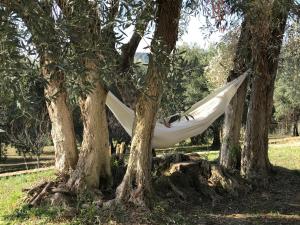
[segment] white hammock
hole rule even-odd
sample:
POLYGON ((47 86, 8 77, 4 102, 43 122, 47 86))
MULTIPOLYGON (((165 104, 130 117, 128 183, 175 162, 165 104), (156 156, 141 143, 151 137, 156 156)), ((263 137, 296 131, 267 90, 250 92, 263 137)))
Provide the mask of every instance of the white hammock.
MULTIPOLYGON (((202 133, 219 117, 224 113, 227 106, 239 87, 243 82, 248 73, 247 72, 236 79, 228 83, 192 106, 185 114, 190 115, 193 117, 188 120, 184 117, 179 120, 172 123, 170 128, 166 127, 165 125, 158 122, 156 123, 152 145, 155 148, 170 147, 181 141, 202 133)), ((134 111, 125 105, 110 92, 109 92, 106 100, 106 104, 129 135, 132 136, 132 132, 134 120, 134 111)))

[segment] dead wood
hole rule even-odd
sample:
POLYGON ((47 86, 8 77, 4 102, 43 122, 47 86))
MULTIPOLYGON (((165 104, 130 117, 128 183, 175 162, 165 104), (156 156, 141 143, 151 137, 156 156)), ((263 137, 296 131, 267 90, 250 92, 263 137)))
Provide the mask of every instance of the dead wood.
POLYGON ((32 195, 39 190, 43 188, 47 185, 48 182, 44 182, 31 189, 25 189, 22 191, 27 191, 28 196, 29 195, 32 195))
POLYGON ((52 182, 48 182, 45 187, 44 187, 40 193, 36 193, 30 201, 29 200, 29 205, 34 206, 36 206, 47 193, 51 186, 51 185, 55 184, 52 182))
POLYGON ((223 198, 221 197, 229 194, 232 197, 237 197, 239 193, 247 191, 248 187, 243 179, 237 174, 232 174, 212 163, 204 159, 198 154, 193 153, 191 154, 185 154, 177 153, 172 155, 168 155, 161 157, 157 157, 154 159, 155 167, 158 177, 166 177, 166 179, 159 178, 154 181, 159 186, 155 189, 162 193, 160 194, 166 197, 171 196, 170 191, 181 200, 186 201, 193 201, 197 199, 206 199, 212 202, 213 206, 223 198))

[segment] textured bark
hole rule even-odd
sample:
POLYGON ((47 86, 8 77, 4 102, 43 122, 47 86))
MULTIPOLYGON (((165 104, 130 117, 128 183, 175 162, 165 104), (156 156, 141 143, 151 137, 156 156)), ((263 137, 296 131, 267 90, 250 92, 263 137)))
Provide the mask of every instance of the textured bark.
POLYGON ((270 122, 273 104, 273 100, 274 86, 278 64, 278 60, 282 43, 283 36, 291 1, 276 0, 272 4, 270 9, 267 2, 265 7, 259 7, 252 9, 251 14, 255 13, 261 17, 259 23, 253 16, 250 21, 252 41, 251 40, 254 76, 252 82, 252 89, 247 119, 245 147, 242 152, 241 167, 241 173, 246 179, 254 181, 266 181, 268 175, 270 171, 271 167, 268 156, 268 130, 270 122), (270 15, 267 14, 271 11, 270 15))
POLYGON ((153 53, 150 57, 149 67, 147 72, 145 92, 141 93, 136 104, 134 128, 129 160, 127 170, 122 182, 117 189, 116 194, 116 201, 130 201, 137 205, 142 206, 148 205, 152 191, 151 180, 151 158, 152 152, 151 143, 156 120, 156 116, 162 94, 163 82, 166 78, 167 73, 169 69, 169 61, 168 56, 175 46, 177 40, 178 28, 178 21, 180 16, 181 0, 163 0, 158 1, 157 24, 152 43, 151 49, 153 53), (160 51, 165 51, 163 55, 160 51))
POLYGON ((52 61, 45 59, 48 57, 44 57, 41 61, 42 74, 45 79, 48 80, 48 84, 45 88, 45 97, 50 100, 47 102, 47 106, 52 126, 51 133, 54 145, 55 153, 55 166, 57 170, 63 173, 68 173, 70 169, 75 169, 78 158, 74 128, 72 117, 67 103, 68 99, 67 94, 64 88, 64 74, 60 71, 50 71, 48 65, 52 61), (51 74, 55 79, 50 79, 51 74))
POLYGON ((224 137, 220 153, 220 165, 224 168, 230 170, 234 170, 240 167, 241 150, 240 141, 240 134, 242 122, 242 118, 244 109, 244 106, 247 89, 247 82, 244 82, 240 87, 235 95, 232 99, 225 113, 224 128, 224 137))
POLYGON ((157 108, 157 104, 153 101, 144 97, 143 99, 139 99, 138 103, 136 107, 136 122, 134 130, 134 136, 132 140, 130 155, 127 170, 122 182, 117 190, 117 197, 123 200, 127 200, 131 201, 135 204, 142 206, 146 206, 144 205, 147 204, 152 191, 151 188, 151 154, 152 156, 151 145, 152 133, 154 128, 155 122, 154 124, 157 108), (131 186, 134 181, 135 186, 131 186))
MULTIPOLYGON (((76 5, 64 0, 59 0, 58 4, 62 10, 66 19, 70 21, 80 15, 84 14, 91 19, 83 25, 81 21, 77 21, 76 26, 71 26, 70 38, 77 54, 86 53, 82 59, 85 69, 85 74, 84 79, 88 82, 93 85, 92 90, 80 99, 80 104, 81 112, 84 126, 82 148, 79 156, 79 160, 75 171, 72 173, 68 182, 68 186, 72 189, 81 192, 84 188, 93 189, 97 189, 100 187, 106 187, 111 184, 110 154, 108 128, 105 103, 107 93, 100 81, 99 71, 97 68, 101 66, 103 62, 103 57, 101 51, 102 42, 109 43, 106 36, 101 34, 100 18, 96 2, 86 1, 86 5, 76 5), (86 50, 85 45, 89 45, 86 50)), ((114 17, 117 9, 118 3, 114 1, 111 1, 109 17, 114 17)), ((106 29, 110 32, 110 25, 106 29)))
POLYGON ((97 78, 96 74, 90 75, 90 80, 94 85, 94 89, 86 97, 81 99, 80 104, 84 126, 83 139, 82 145, 76 170, 72 173, 68 182, 69 187, 70 187, 76 191, 80 191, 87 187, 91 189, 98 189, 100 185, 104 187, 111 184, 110 154, 107 122, 105 104, 107 93, 97 78))
MULTIPOLYGON (((240 144, 240 133, 242 121, 244 110, 245 99, 247 91, 247 78, 244 83, 240 86, 236 94, 232 99, 225 112, 224 127, 224 136, 219 158, 220 160, 220 165, 224 168, 230 170, 238 169, 240 166, 241 149, 240 144)), ((249 45, 250 39, 249 29, 247 28, 245 19, 242 25, 241 31, 234 61, 234 67, 229 76, 227 81, 230 81, 244 73, 249 68, 249 64, 251 60, 251 50, 249 45)))

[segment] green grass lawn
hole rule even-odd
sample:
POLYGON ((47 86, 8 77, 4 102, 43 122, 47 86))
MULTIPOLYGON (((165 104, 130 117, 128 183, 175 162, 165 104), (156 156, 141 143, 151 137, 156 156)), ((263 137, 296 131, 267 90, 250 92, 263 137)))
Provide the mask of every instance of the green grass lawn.
MULTIPOLYGON (((1 178, 0 181, 0 224, 35 224, 34 220, 35 215, 31 218, 27 221, 21 221, 25 218, 20 217, 21 220, 18 220, 18 216, 16 216, 17 220, 10 221, 7 217, 15 213, 16 215, 22 211, 17 212, 16 210, 23 208, 23 202, 25 194, 22 189, 31 187, 34 185, 47 180, 53 179, 55 177, 53 170, 40 172, 24 175, 15 176, 7 178, 1 178)), ((38 223, 43 224, 44 220, 43 218, 38 218, 38 223)))
POLYGON ((278 166, 286 168, 292 170, 299 170, 300 172, 300 146, 294 146, 282 145, 272 144, 274 145, 270 145, 269 152, 269 158, 271 162, 274 166, 278 166))
MULTIPOLYGON (((70 224, 70 221, 58 220, 59 209, 49 208, 28 209, 23 202, 25 194, 22 189, 31 187, 45 180, 49 180, 55 177, 53 169, 51 170, 42 172, 0 179, 0 224, 40 224, 70 224)), ((300 170, 300 139, 297 139, 297 142, 292 144, 286 143, 277 143, 270 144, 269 156, 270 160, 273 165, 283 167, 290 170, 300 170)), ((203 153, 206 158, 210 160, 215 160, 218 156, 218 152, 215 151, 203 153)), ((174 222, 174 224, 190 224, 188 223, 180 223, 174 222)), ((170 215, 170 222, 171 220, 174 215, 170 215)), ((81 224, 73 221, 72 224, 81 224)), ((116 222, 111 224, 117 224, 116 222)))
POLYGON ((278 166, 286 168, 292 170, 300 170, 300 137, 280 137, 282 138, 271 137, 269 140, 269 158, 271 162, 274 166, 278 166))

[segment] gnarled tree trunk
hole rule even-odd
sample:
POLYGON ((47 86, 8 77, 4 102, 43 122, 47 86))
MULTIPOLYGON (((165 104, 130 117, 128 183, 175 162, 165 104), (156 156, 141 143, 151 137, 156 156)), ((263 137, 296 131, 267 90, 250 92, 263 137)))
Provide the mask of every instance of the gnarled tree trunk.
MULTIPOLYGON (((132 141, 130 152, 130 156, 126 173, 121 184, 120 185, 117 190, 117 198, 131 201, 135 204, 143 206, 148 203, 152 191, 151 188, 151 159, 152 153, 151 142, 152 138, 153 130, 155 126, 155 118, 157 111, 158 105, 157 100, 154 100, 150 97, 143 95, 143 97, 139 99, 136 108, 136 120, 134 128, 134 135, 132 141), (135 183, 134 187, 132 183, 135 183)), ((157 95, 157 92, 152 94, 157 95)), ((157 77, 153 79, 158 79, 157 77)))
MULTIPOLYGON (((114 94, 120 97, 127 106, 129 106, 134 111, 138 93, 131 76, 133 72, 132 66, 134 62, 134 57, 139 44, 146 30, 148 24, 151 18, 151 14, 153 10, 152 1, 146 2, 144 8, 137 17, 137 21, 134 32, 131 37, 129 41, 121 47, 121 55, 118 54, 115 48, 115 43, 111 46, 113 47, 112 52, 115 52, 118 59, 117 66, 117 72, 119 75, 119 79, 113 84, 111 88, 114 89, 114 94)), ((112 143, 112 135, 121 144, 124 140, 128 144, 131 140, 131 138, 126 132, 122 126, 114 116, 111 112, 108 112, 110 137, 111 141, 110 140, 112 150, 114 150, 112 143)))
MULTIPOLYGON (((230 170, 234 170, 240 167, 241 150, 240 143, 240 132, 242 123, 242 119, 244 111, 244 107, 247 90, 247 82, 247 78, 239 88, 237 92, 230 102, 225 112, 224 127, 224 136, 222 145, 220 153, 220 165, 224 168, 230 170)), ((247 27, 246 20, 245 18, 242 24, 241 32, 238 43, 234 63, 234 67, 229 76, 227 81, 231 81, 245 72, 249 68, 249 64, 251 60, 250 37, 249 29, 247 27)))
POLYGON ((158 5, 156 29, 154 35, 151 48, 153 53, 150 57, 150 60, 146 80, 146 85, 143 93, 141 93, 137 101, 135 113, 135 119, 132 142, 127 170, 122 182, 117 189, 116 194, 116 201, 130 201, 137 205, 142 206, 148 205, 152 191, 151 184, 151 157, 152 153, 151 143, 156 120, 156 116, 162 94, 163 82, 166 78, 169 68, 169 61, 168 57, 175 46, 178 32, 178 21, 180 16, 181 0, 157 0, 158 5))
MULTIPOLYGON (((78 162, 75 171, 73 171, 68 182, 68 187, 77 192, 79 192, 86 188, 91 189, 99 189, 100 186, 105 186, 110 185, 111 181, 110 154, 107 117, 105 104, 106 100, 106 91, 100 82, 99 68, 103 62, 104 52, 101 48, 103 44, 105 38, 100 22, 100 17, 98 7, 98 3, 94 1, 87 1, 81 4, 64 0, 59 0, 58 4, 62 11, 66 20, 72 23, 74 18, 79 17, 83 15, 89 19, 88 21, 76 20, 76 23, 70 26, 70 40, 74 47, 76 54, 81 55, 85 53, 83 58, 79 58, 85 66, 85 80, 90 83, 93 87, 91 91, 81 98, 80 105, 84 127, 83 134, 83 140, 78 162)), ((115 10, 118 6, 117 2, 111 1, 112 8, 111 14, 115 14, 115 10)), ((109 58, 104 59, 109 61, 109 58)), ((109 29, 108 25, 106 28, 109 29)))
POLYGON ((130 77, 132 73, 132 66, 134 62, 134 57, 139 44, 145 32, 149 22, 152 18, 151 16, 153 12, 153 2, 151 1, 147 2, 146 0, 144 8, 140 13, 137 18, 137 22, 134 33, 132 35, 129 41, 121 47, 121 53, 119 57, 118 72, 120 74, 120 78, 116 85, 118 90, 121 95, 123 102, 128 105, 134 110, 137 99, 137 90, 133 82, 131 82, 132 78, 130 77))
POLYGON ((92 72, 89 76, 89 81, 94 84, 94 88, 91 92, 81 99, 80 104, 84 127, 83 140, 78 162, 75 171, 72 173, 67 185, 76 191, 81 191, 86 188, 93 189, 99 189, 99 186, 106 186, 111 184, 110 152, 109 145, 108 129, 105 104, 107 92, 100 83, 95 72, 92 72))
POLYGON ((71 169, 75 169, 76 164, 78 159, 78 155, 75 136, 74 127, 72 116, 67 103, 68 99, 67 93, 64 87, 64 76, 63 72, 58 70, 50 71, 49 63, 53 63, 45 55, 41 60, 42 76, 49 82, 45 88, 45 97, 50 101, 47 101, 47 106, 52 127, 51 129, 51 133, 54 145, 55 153, 55 165, 56 169, 62 173, 68 173, 71 169))
POLYGON ((245 147, 242 152, 241 167, 241 173, 246 179, 254 181, 267 181, 267 177, 271 167, 268 156, 268 130, 272 113, 274 86, 278 64, 278 60, 282 43, 283 36, 287 19, 291 4, 291 1, 275 0, 273 3, 266 2, 261 5, 259 3, 254 5, 248 13, 259 15, 259 18, 253 17, 248 21, 251 28, 252 41, 251 41, 253 64, 253 72, 252 89, 247 119, 245 147))

